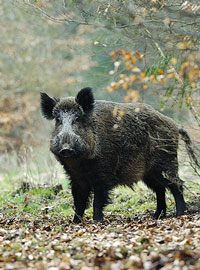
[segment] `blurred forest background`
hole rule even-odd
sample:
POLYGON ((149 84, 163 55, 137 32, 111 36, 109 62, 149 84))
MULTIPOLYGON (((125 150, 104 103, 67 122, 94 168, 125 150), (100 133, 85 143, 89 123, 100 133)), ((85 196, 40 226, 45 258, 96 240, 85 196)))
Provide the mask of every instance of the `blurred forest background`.
MULTIPOLYGON (((43 171, 46 167, 51 168, 51 161, 47 160, 48 148, 51 126, 48 122, 42 119, 40 113, 40 92, 46 92, 52 96, 58 97, 75 95, 83 87, 93 87, 96 98, 122 102, 143 102, 151 104, 156 109, 173 118, 179 123, 185 126, 192 136, 195 144, 199 147, 200 141, 200 47, 200 6, 199 1, 135 0, 113 0, 107 1, 101 0, 0 0, 0 137, 0 154, 1 172, 8 177, 8 182, 12 173, 16 180, 16 172, 23 171, 23 176, 18 174, 18 177, 30 177, 30 161, 43 171), (19 166, 24 166, 25 170, 21 170, 19 166)), ((55 178, 55 172, 53 168, 50 176, 55 178)))

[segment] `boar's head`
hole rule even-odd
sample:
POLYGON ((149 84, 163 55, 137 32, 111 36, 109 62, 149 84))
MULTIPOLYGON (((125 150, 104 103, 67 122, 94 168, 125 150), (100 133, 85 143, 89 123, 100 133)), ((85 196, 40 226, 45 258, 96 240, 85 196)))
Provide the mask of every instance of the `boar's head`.
POLYGON ((55 129, 53 132, 51 141, 50 145, 50 149, 57 157, 62 158, 76 158, 81 157, 92 158, 94 155, 95 138, 94 133, 94 124, 92 120, 92 113, 94 105, 94 99, 91 88, 85 88, 80 90, 76 97, 77 98, 70 97, 59 100, 60 99, 49 97, 46 93, 41 93, 41 109, 42 113, 45 118, 50 120, 55 118, 55 129))

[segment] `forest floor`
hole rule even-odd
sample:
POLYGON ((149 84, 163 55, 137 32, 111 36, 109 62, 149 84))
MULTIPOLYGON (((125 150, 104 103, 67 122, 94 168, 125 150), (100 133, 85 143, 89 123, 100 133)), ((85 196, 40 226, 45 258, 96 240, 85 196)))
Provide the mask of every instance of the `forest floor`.
POLYGON ((46 188, 32 188, 23 184, 19 189, 1 198, 0 221, 0 269, 41 269, 62 270, 66 269, 87 270, 93 269, 100 270, 136 269, 155 270, 160 269, 164 270, 171 269, 200 270, 200 209, 199 190, 187 203, 188 209, 183 217, 174 218, 175 206, 168 194, 168 218, 156 221, 152 219, 153 211, 148 209, 155 208, 155 197, 145 190, 141 193, 144 187, 137 187, 135 191, 119 188, 114 192, 112 205, 106 208, 104 225, 92 221, 92 208, 87 210, 83 223, 78 225, 72 223, 73 212, 71 194, 60 185, 50 189, 46 188))

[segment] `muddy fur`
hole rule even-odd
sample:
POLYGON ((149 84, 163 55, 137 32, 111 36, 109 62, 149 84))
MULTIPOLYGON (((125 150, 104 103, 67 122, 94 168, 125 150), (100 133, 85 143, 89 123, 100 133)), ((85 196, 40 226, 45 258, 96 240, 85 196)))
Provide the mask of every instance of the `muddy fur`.
POLYGON ((183 129, 179 129, 173 120, 156 111, 150 106, 142 104, 119 103, 103 101, 95 101, 92 92, 91 88, 83 88, 75 98, 53 99, 43 93, 41 95, 41 107, 44 117, 51 119, 55 118, 56 122, 55 129, 52 136, 50 148, 58 160, 63 166, 70 178, 72 193, 74 200, 75 211, 74 222, 79 223, 82 219, 90 194, 94 192, 93 213, 93 219, 96 221, 103 221, 103 208, 109 201, 109 192, 118 185, 124 185, 131 186, 141 180, 156 193, 157 199, 157 209, 154 215, 155 220, 166 213, 165 192, 167 188, 171 191, 175 199, 176 205, 176 216, 182 215, 186 207, 183 196, 182 182, 178 175, 178 168, 177 153, 179 137, 179 133, 185 138, 185 142, 191 158, 196 158, 193 152, 187 132, 183 129))

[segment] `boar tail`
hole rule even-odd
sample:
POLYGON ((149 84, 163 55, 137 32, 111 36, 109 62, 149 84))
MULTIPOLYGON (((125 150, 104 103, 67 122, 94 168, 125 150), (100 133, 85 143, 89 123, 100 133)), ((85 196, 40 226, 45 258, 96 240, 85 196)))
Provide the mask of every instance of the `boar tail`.
POLYGON ((196 156, 192 143, 191 139, 189 135, 185 129, 183 128, 179 128, 179 134, 181 135, 182 139, 185 143, 187 152, 189 156, 191 163, 192 166, 196 173, 199 175, 198 171, 197 173, 197 168, 200 168, 200 164, 196 156), (194 164, 196 165, 193 165, 194 164))

